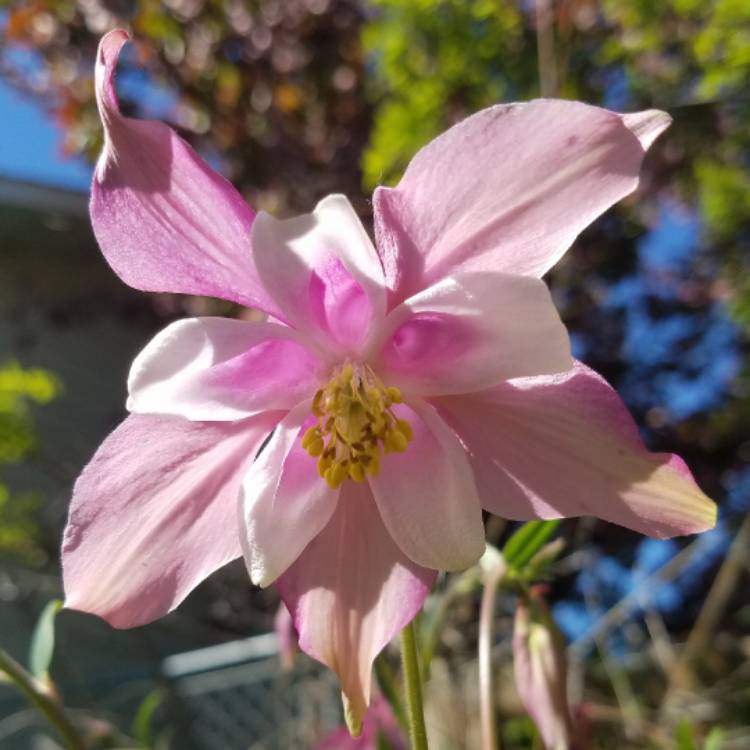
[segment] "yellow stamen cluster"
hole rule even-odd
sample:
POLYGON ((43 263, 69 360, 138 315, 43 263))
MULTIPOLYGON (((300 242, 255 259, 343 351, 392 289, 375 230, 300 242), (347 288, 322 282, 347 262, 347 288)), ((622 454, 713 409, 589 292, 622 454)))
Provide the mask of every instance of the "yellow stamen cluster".
POLYGON ((402 402, 399 388, 385 386, 368 365, 346 363, 333 376, 326 386, 316 392, 312 404, 312 411, 319 423, 306 430, 302 437, 302 447, 312 456, 318 459, 317 465, 319 474, 331 488, 336 489, 348 478, 358 482, 364 481, 367 476, 379 473, 381 448, 386 453, 405 451, 413 435, 411 426, 406 420, 397 418, 392 411, 392 405, 402 402))

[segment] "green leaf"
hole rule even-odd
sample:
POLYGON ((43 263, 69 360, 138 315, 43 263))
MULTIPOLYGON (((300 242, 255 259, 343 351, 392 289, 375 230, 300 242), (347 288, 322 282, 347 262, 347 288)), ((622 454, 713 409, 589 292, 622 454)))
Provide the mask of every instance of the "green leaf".
POLYGON ((719 727, 714 727, 708 734, 705 740, 704 746, 704 750, 721 750, 724 734, 723 730, 719 727))
POLYGON ((42 679, 47 673, 54 653, 55 641, 55 619, 57 614, 62 608, 62 602, 56 599, 48 602, 38 619, 32 636, 29 657, 29 669, 32 675, 38 679, 42 679))
POLYGON ((154 690, 146 695, 140 704, 137 710, 133 721, 132 730, 133 735, 144 748, 149 748, 153 746, 152 733, 152 724, 154 714, 161 705, 163 700, 163 696, 162 692, 158 690, 154 690))
POLYGON ((693 730, 689 722, 684 720, 676 727, 675 734, 676 746, 677 750, 697 750, 696 747, 693 730))
POLYGON ((557 519, 550 521, 531 521, 524 524, 512 535, 503 548, 503 556, 509 567, 518 570, 522 569, 544 545, 560 523, 557 519))

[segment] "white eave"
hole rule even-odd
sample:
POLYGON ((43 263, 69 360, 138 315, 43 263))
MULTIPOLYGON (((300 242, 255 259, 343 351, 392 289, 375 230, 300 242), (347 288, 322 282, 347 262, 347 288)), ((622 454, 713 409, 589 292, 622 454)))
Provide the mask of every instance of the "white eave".
POLYGON ((87 215, 88 207, 88 195, 82 192, 69 190, 35 183, 15 180, 4 176, 0 176, 0 206, 18 207, 47 213, 60 214, 72 217, 83 217, 87 215))

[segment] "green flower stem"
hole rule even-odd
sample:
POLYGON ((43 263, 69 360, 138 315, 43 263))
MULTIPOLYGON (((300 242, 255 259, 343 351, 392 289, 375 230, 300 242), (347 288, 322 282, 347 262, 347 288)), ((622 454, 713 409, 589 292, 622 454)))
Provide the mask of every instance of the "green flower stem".
POLYGON ((59 703, 49 695, 43 684, 29 673, 4 650, 0 648, 0 671, 6 674, 10 680, 32 705, 34 705, 57 730, 63 739, 68 750, 86 750, 86 745, 82 739, 59 703))
POLYGON ((412 621, 401 631, 401 647, 405 689, 408 713, 408 723, 411 746, 411 750, 428 750, 428 744, 424 718, 422 688, 418 659, 418 655, 414 625, 412 621))

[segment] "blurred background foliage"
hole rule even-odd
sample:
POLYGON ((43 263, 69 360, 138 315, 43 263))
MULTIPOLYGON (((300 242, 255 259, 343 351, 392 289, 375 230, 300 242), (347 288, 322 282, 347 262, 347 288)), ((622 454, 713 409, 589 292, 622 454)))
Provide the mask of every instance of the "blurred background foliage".
MULTIPOLYGON (((573 645, 578 702, 595 747, 708 747, 711 728, 723 726, 722 749, 750 746, 750 674, 750 612, 745 527, 750 491, 750 4, 745 0, 271 0, 0 0, 0 76, 58 123, 65 153, 93 161, 102 142, 91 80, 96 44, 106 29, 126 25, 134 35, 121 63, 118 85, 124 111, 134 116, 166 119, 232 180, 254 206, 283 214, 306 211, 325 193, 345 192, 369 222, 369 195, 376 183, 394 184, 416 150, 451 124, 485 105, 543 95, 576 98, 625 112, 654 106, 669 111, 675 122, 647 156, 639 190, 586 231, 549 278, 558 307, 571 332, 576 355, 603 373, 625 397, 651 448, 683 454, 705 490, 721 504, 718 530, 697 540, 656 542, 585 520, 562 524, 572 552, 562 558, 551 591, 555 615, 573 645)), ((0 553, 48 575, 45 593, 57 591, 56 547, 72 480, 101 438, 122 416, 122 391, 128 360, 156 329, 178 315, 223 312, 206 300, 132 294, 107 276, 82 218, 73 219, 75 243, 46 237, 37 250, 57 271, 31 274, 18 244, 29 241, 33 220, 15 211, 16 234, 4 234, 0 252, 14 279, 4 320, 12 333, 0 356, 20 360, 0 372, 0 463, 15 451, 14 489, 0 488, 0 553), (57 463, 49 482, 36 488, 34 451, 57 463), (38 411, 39 438, 32 432, 29 406, 57 398, 38 411), (47 340, 66 342, 54 359, 47 340)), ((242 571, 232 567, 203 586, 178 613, 140 634, 144 661, 167 653, 176 643, 198 645, 268 628, 274 603, 268 592, 248 594, 242 571)), ((447 640, 457 654, 470 654, 477 614, 472 597, 453 608, 447 640)), ((531 747, 534 740, 524 720, 506 723, 509 747, 531 747)), ((24 593, 16 566, 8 599, 39 610, 40 600, 24 593)), ((498 542, 508 531, 493 521, 488 530, 498 542)))
POLYGON ((36 517, 41 498, 33 492, 22 492, 11 495, 9 488, 2 482, 4 466, 21 462, 37 448, 37 436, 33 428, 30 408, 32 404, 45 405, 58 396, 60 389, 59 381, 50 373, 38 368, 23 369, 15 361, 0 365, 0 558, 13 556, 28 564, 36 565, 46 561, 46 556, 39 545, 36 517))

